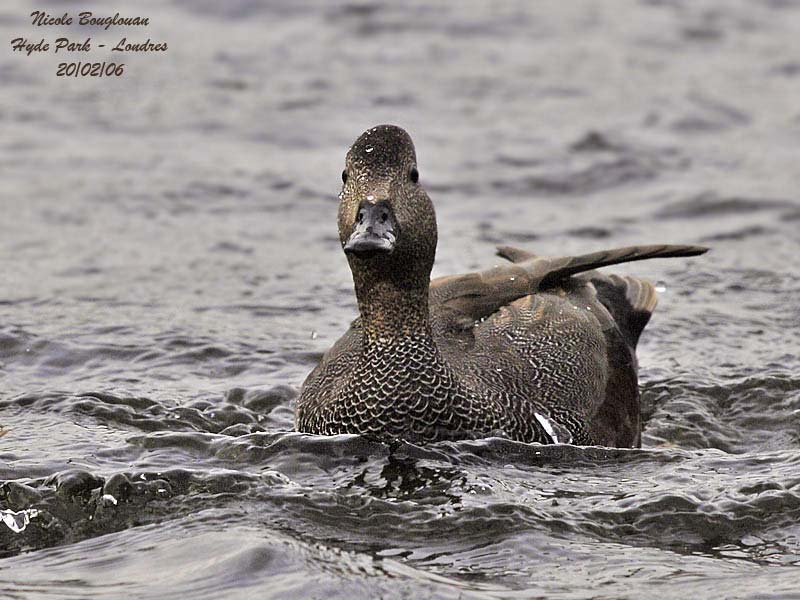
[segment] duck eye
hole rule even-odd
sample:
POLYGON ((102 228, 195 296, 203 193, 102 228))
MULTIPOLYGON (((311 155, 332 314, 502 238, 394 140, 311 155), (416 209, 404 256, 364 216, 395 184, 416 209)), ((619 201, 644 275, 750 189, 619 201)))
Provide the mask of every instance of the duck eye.
POLYGON ((346 170, 343 170, 341 175, 343 183, 346 183, 348 179, 348 175, 346 170))
POLYGON ((412 167, 409 173, 409 177, 410 179, 413 183, 417 183, 419 179, 419 175, 418 171, 416 167, 412 167))

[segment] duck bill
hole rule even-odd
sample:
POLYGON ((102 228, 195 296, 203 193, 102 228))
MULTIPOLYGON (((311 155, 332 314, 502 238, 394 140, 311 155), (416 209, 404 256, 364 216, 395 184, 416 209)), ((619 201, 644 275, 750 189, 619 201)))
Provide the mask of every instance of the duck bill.
POLYGON ((376 204, 362 203, 359 209, 353 231, 343 248, 345 253, 364 258, 382 254, 389 254, 394 251, 396 240, 396 228, 395 221, 390 208, 387 203, 381 202, 376 204))

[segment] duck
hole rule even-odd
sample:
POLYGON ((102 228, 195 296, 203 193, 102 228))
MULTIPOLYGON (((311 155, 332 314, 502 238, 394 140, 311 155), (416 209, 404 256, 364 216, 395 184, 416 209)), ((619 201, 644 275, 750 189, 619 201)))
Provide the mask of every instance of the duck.
POLYGON ((562 257, 542 257, 512 246, 500 246, 496 253, 507 262, 484 270, 431 279, 438 238, 435 209, 420 180, 414 143, 406 131, 395 125, 379 125, 362 133, 347 152, 338 209, 338 236, 351 270, 359 315, 304 381, 295 408, 295 430, 318 435, 352 434, 417 443, 500 437, 526 443, 640 447, 642 429, 636 345, 655 308, 657 299, 654 284, 638 277, 601 273, 598 268, 651 258, 690 257, 705 253, 709 248, 693 245, 641 245, 562 257))

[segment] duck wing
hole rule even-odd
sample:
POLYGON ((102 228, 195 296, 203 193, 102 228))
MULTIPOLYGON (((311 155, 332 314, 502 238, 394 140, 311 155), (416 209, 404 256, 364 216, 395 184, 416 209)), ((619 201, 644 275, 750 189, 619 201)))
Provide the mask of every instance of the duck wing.
MULTIPOLYGON (((708 251, 707 247, 691 245, 642 245, 612 249, 575 256, 559 257, 538 257, 526 251, 506 246, 497 248, 499 255, 512 261, 512 264, 498 265, 487 270, 438 278, 432 281, 430 294, 432 307, 472 323, 488 317, 501 307, 519 298, 555 287, 574 275, 612 265, 654 258, 688 257, 700 255, 708 251)), ((647 305, 651 311, 654 306, 654 297, 651 289, 641 284, 634 278, 627 278, 624 282, 629 296, 642 296, 642 305, 647 305)))

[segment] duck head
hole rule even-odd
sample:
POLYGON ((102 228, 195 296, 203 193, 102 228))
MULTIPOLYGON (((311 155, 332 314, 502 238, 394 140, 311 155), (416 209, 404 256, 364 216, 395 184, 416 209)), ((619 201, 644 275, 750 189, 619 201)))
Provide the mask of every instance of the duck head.
POLYGON ((405 289, 422 288, 427 292, 437 241, 436 219, 432 203, 419 182, 414 145, 410 137, 402 128, 391 125, 380 125, 364 132, 354 143, 347 154, 338 214, 338 224, 340 240, 354 276, 357 295, 361 287, 376 283, 391 284, 405 289))

